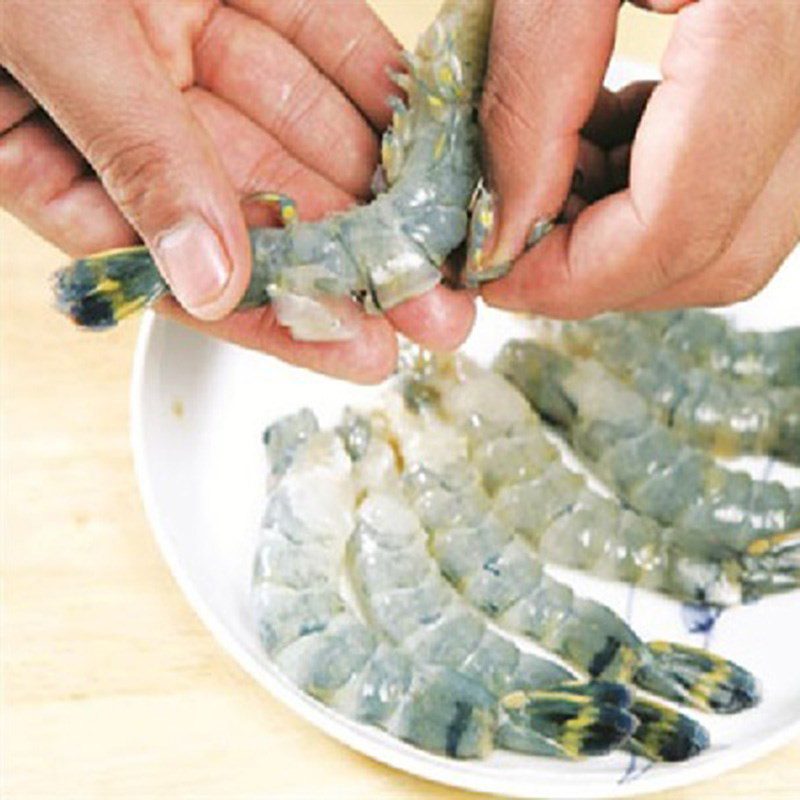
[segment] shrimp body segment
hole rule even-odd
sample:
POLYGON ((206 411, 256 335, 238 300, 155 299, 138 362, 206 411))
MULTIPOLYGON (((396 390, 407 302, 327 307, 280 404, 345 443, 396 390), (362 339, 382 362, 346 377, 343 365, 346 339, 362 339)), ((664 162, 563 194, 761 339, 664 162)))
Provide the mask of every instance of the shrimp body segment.
POLYGON ((381 728, 421 748, 459 758, 481 757, 490 752, 497 710, 495 700, 475 682, 446 669, 419 670, 408 656, 384 641, 361 621, 339 591, 339 572, 345 544, 354 522, 355 502, 350 459, 336 434, 319 432, 314 416, 306 412, 301 419, 291 417, 272 426, 266 436, 276 481, 271 492, 256 560, 253 584, 253 602, 262 645, 284 674, 299 688, 348 717, 381 728))
POLYGON ((686 309, 675 311, 624 315, 652 329, 664 346, 680 356, 686 364, 708 369, 717 373, 763 385, 800 387, 800 326, 773 331, 740 331, 721 316, 699 309, 686 309))
MULTIPOLYGON (((505 704, 467 669, 454 669, 445 661, 421 660, 366 624, 340 590, 346 543, 356 520, 356 495, 366 489, 367 470, 355 471, 346 444, 356 449, 356 435, 346 441, 334 432, 320 432, 313 414, 304 412, 273 424, 264 437, 274 477, 254 569, 253 588, 254 610, 263 647, 286 677, 311 696, 350 718, 379 727, 421 749, 458 758, 484 757, 497 745, 524 750, 524 742, 539 742, 538 752, 573 757, 602 752, 627 741, 637 722, 626 710, 630 698, 625 688, 614 684, 554 687, 540 695, 520 690, 505 704)), ((380 453, 364 463, 380 467, 380 453)), ((560 674, 559 666, 545 667, 554 676, 560 674)))
POLYGON ((425 535, 403 497, 394 491, 372 491, 359 507, 359 520, 348 546, 349 569, 363 610, 369 622, 418 663, 452 668, 470 676, 497 700, 500 711, 495 741, 504 748, 546 756, 574 757, 605 753, 625 742, 637 725, 627 709, 631 700, 625 687, 610 683, 582 684, 558 664, 520 652, 512 642, 489 630, 480 615, 469 608, 445 582, 428 553, 425 535), (544 708, 576 716, 571 727, 559 726, 541 716, 537 724, 531 724, 539 714, 535 698, 548 699, 544 708))
POLYGON ((480 369, 462 358, 451 361, 439 356, 426 367, 427 375, 417 375, 406 394, 426 392, 435 399, 440 425, 451 426, 465 437, 467 457, 478 471, 495 513, 530 545, 544 561, 580 569, 608 579, 619 580, 656 590, 690 602, 724 606, 751 601, 768 594, 800 587, 800 544, 781 534, 754 540, 743 552, 731 546, 722 535, 710 537, 681 526, 665 526, 595 491, 583 477, 565 466, 559 450, 549 438, 539 418, 518 390, 500 376, 480 369))
POLYGON ((465 670, 498 698, 504 714, 495 739, 508 749, 547 755, 573 756, 596 753, 613 746, 630 713, 636 720, 630 741, 620 745, 655 761, 681 761, 704 749, 709 740, 705 729, 692 719, 644 698, 636 697, 629 709, 626 689, 607 683, 581 684, 572 673, 550 661, 521 650, 510 637, 491 629, 485 620, 445 579, 429 550, 428 536, 403 494, 401 475, 386 423, 378 411, 371 419, 349 415, 339 430, 350 442, 356 437, 367 444, 357 452, 348 448, 356 459, 357 474, 368 477, 366 482, 356 481, 362 501, 358 513, 359 520, 348 545, 348 570, 363 610, 372 625, 420 661, 465 670), (537 726, 532 726, 535 699, 549 698, 563 715, 576 700, 583 709, 577 722, 562 730, 544 721, 540 711, 537 726))
MULTIPOLYGON (((627 682, 672 700, 729 714, 756 703, 758 696, 754 678, 745 669, 723 659, 676 644, 658 647, 647 644, 613 611, 600 603, 575 595, 571 588, 549 576, 533 552, 506 522, 495 513, 477 470, 469 462, 466 435, 448 431, 453 444, 446 448, 436 447, 443 424, 429 404, 439 396, 436 386, 419 394, 412 384, 405 392, 416 412, 390 407, 391 421, 406 469, 406 494, 429 536, 429 548, 441 571, 466 600, 509 632, 527 637, 567 661, 580 672, 596 679, 627 682), (417 427, 417 436, 409 435, 417 427)), ((494 399, 497 408, 505 414, 505 404, 494 399)), ((472 424, 481 425, 480 418, 472 415, 472 424)))

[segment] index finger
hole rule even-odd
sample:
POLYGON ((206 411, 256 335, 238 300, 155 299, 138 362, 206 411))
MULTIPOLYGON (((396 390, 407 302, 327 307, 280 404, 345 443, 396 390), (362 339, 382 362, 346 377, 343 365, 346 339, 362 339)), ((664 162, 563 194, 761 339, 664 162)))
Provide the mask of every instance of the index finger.
POLYGON ((483 256, 486 268, 499 267, 521 254, 529 234, 542 221, 555 218, 567 197, 578 152, 580 132, 591 113, 612 50, 619 0, 596 0, 590 4, 575 2, 530 2, 526 0, 497 0, 493 20, 488 69, 481 106, 481 118, 488 161, 488 178, 494 206, 493 232, 488 232, 483 256))
POLYGON ((383 129, 390 123, 391 111, 386 99, 398 91, 387 75, 387 67, 400 68, 400 45, 374 12, 361 0, 283 0, 279 2, 264 2, 260 0, 230 0, 229 4, 265 23, 292 43, 324 73, 349 96, 376 128, 383 129))

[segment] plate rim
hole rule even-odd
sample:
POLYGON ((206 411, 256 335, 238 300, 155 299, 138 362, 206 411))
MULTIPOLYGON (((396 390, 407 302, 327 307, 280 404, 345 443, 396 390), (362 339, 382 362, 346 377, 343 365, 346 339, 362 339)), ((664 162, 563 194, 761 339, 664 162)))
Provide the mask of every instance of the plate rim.
POLYGON ((462 762, 426 754, 398 740, 390 740, 391 744, 369 736, 364 726, 351 720, 330 718, 314 699, 301 694, 267 670, 263 664, 239 642, 206 601, 183 564, 159 509, 155 491, 147 469, 147 424, 143 402, 150 369, 154 361, 152 352, 157 334, 167 336, 171 327, 178 324, 156 316, 153 311, 147 311, 140 325, 134 353, 130 394, 130 437, 135 474, 147 521, 158 548, 173 578, 194 612, 226 654, 255 681, 275 698, 312 725, 346 746, 388 766, 429 781, 473 792, 501 793, 509 797, 594 798, 639 796, 665 790, 680 788, 716 777, 728 771, 742 767, 789 743, 800 735, 800 719, 751 744, 722 751, 713 759, 693 766, 688 761, 682 770, 651 773, 646 780, 625 784, 572 786, 546 777, 541 784, 520 786, 518 779, 478 775, 462 772, 462 762))

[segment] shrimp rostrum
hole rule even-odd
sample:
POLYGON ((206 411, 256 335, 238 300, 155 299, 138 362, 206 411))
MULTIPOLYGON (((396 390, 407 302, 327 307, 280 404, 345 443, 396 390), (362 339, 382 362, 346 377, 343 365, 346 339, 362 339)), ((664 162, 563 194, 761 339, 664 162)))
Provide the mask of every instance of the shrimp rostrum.
POLYGON ((562 674, 556 665, 535 665, 538 678, 514 694, 490 691, 468 666, 452 666, 452 659, 420 659, 366 624, 338 589, 346 542, 355 524, 356 485, 351 462, 342 439, 335 432, 321 432, 312 413, 303 412, 271 425, 265 437, 273 481, 254 570, 253 601, 262 645, 279 668, 295 685, 329 707, 357 721, 380 728, 422 749, 459 758, 484 757, 495 747, 575 758, 606 752, 627 743, 638 722, 628 710, 631 700, 628 690, 619 684, 560 681, 562 674))
POLYGON ((788 541, 768 537, 754 541, 743 551, 731 546, 722 535, 710 537, 680 526, 666 526, 592 489, 583 476, 567 468, 539 418, 518 390, 502 377, 482 369, 462 357, 427 356, 418 358, 418 367, 405 373, 405 392, 430 429, 449 427, 460 440, 460 446, 477 473, 482 489, 490 496, 494 512, 514 529, 545 561, 572 567, 606 578, 628 582, 688 601, 723 606, 755 600, 764 595, 800 587, 800 564, 788 541))
MULTIPOLYGON (((393 76, 407 95, 408 104, 392 97, 393 121, 382 142, 382 169, 389 188, 371 202, 314 222, 300 222, 291 198, 266 192, 260 196, 277 208, 286 227, 251 229, 252 277, 239 307, 245 308, 273 303, 278 320, 298 339, 317 340, 345 339, 353 335, 352 316, 360 303, 369 313, 378 313, 432 288, 440 279, 440 268, 447 256, 465 240, 468 223, 468 207, 479 177, 478 132, 475 108, 483 78, 492 7, 491 0, 446 0, 434 22, 421 38, 414 54, 405 55, 409 73, 393 76)), ((96 254, 79 260, 56 275, 55 288, 58 307, 81 326, 98 329, 110 326, 170 291, 146 248, 134 247, 96 254)))

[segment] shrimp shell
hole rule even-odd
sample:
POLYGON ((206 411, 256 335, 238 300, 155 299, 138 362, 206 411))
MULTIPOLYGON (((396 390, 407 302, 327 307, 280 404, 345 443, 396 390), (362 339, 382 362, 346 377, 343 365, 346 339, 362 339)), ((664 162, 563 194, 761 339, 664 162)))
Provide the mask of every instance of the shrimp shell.
MULTIPOLYGON (((506 707, 467 671, 436 664, 421 664, 366 625, 340 592, 339 581, 345 544, 354 524, 356 494, 368 472, 355 472, 343 440, 334 432, 320 432, 314 415, 306 411, 273 424, 265 435, 273 482, 263 526, 263 537, 256 556, 253 583, 254 610, 263 647, 283 673, 303 691, 350 718, 376 726, 422 749, 459 758, 484 757, 496 744, 506 744, 500 730, 508 730, 509 746, 521 742, 521 732, 527 728, 542 731, 542 738, 562 743, 549 754, 576 756, 602 752, 627 740, 636 723, 625 710, 629 697, 625 689, 613 684, 553 686, 541 694, 518 692, 506 707)), ((661 726, 653 726, 654 736, 660 733, 661 726)))
MULTIPOLYGON (((359 301, 369 313, 379 313, 432 288, 440 279, 439 269, 446 257, 465 239, 468 225, 467 209, 479 177, 478 130, 475 108, 483 77, 492 9, 491 0, 446 0, 432 25, 421 38, 414 55, 407 54, 408 75, 393 76, 408 95, 408 105, 393 97, 393 124, 383 137, 382 162, 389 189, 369 203, 315 222, 296 222, 296 210, 290 198, 269 192, 260 195, 279 210, 286 227, 251 229, 252 271, 250 283, 239 307, 248 308, 273 302, 278 320, 289 327, 297 340, 342 340, 354 336, 356 309, 350 299, 359 301)), ((80 326, 99 329, 109 327, 170 291, 146 248, 136 247, 100 253, 75 262, 55 275, 56 306, 80 326)))
POLYGON ((709 448, 719 455, 730 456, 745 453, 767 454, 800 464, 800 387, 775 387, 743 382, 705 367, 690 366, 680 350, 664 344, 657 328, 636 316, 607 315, 595 319, 577 323, 566 323, 559 330, 557 344, 571 354, 596 359, 616 376, 636 389, 662 421, 675 431, 686 442, 709 448))
POLYGON ((265 437, 275 482, 271 492, 254 570, 253 589, 254 610, 263 647, 285 675, 302 690, 350 718, 379 727, 420 748, 460 758, 482 757, 490 751, 497 712, 495 700, 475 683, 449 669, 418 669, 409 657, 387 643, 364 625, 339 591, 339 573, 344 546, 354 521, 355 499, 350 460, 339 437, 331 433, 320 433, 314 416, 307 411, 271 425, 265 437))
POLYGON ((428 441, 435 441, 443 424, 435 416, 427 413, 425 399, 412 414, 396 403, 388 405, 388 413, 406 471, 406 495, 429 535, 429 549, 444 575, 468 601, 506 630, 530 638, 591 678, 628 682, 669 699, 724 713, 732 713, 755 704, 758 698, 754 677, 737 665, 707 653, 671 643, 645 643, 611 609, 589 599, 576 596, 570 587, 550 577, 533 553, 503 520, 494 513, 476 470, 462 457, 467 445, 451 448, 449 460, 440 460, 442 454, 434 448, 432 459, 426 455, 428 441), (414 438, 407 435, 414 427, 418 432, 414 438))
POLYGON ((749 474, 720 466, 710 455, 680 441, 674 432, 652 417, 643 398, 594 360, 572 358, 531 341, 510 341, 499 355, 494 367, 515 385, 546 419, 562 429, 578 452, 631 508, 664 524, 689 529, 713 544, 721 537, 732 547, 743 552, 756 541, 800 528, 800 488, 790 489, 775 481, 754 480, 749 474))
POLYGON ((520 652, 513 644, 488 629, 484 621, 458 598, 442 577, 427 553, 425 535, 397 488, 369 492, 359 508, 359 521, 348 544, 348 569, 364 612, 371 625, 419 664, 448 667, 470 676, 496 698, 501 710, 495 741, 509 749, 545 756, 575 757, 607 752, 622 743, 637 725, 626 709, 631 701, 625 688, 611 684, 580 684, 571 673, 553 662, 520 652), (565 713, 572 707, 568 697, 572 691, 591 704, 578 713, 577 724, 569 729, 551 725, 531 725, 532 697, 557 697, 565 713))
POLYGON ((774 331, 741 331, 721 316, 697 309, 685 310, 623 315, 627 319, 634 319, 654 332, 665 347, 678 354, 688 364, 729 376, 764 385, 800 387, 800 326, 774 331))
MULTIPOLYGON (((508 708, 518 704, 522 696, 545 690, 579 688, 573 674, 549 661, 520 651, 513 641, 490 629, 482 618, 449 586, 428 550, 428 539, 416 514, 407 505, 394 458, 374 459, 370 467, 373 487, 359 506, 359 522, 348 544, 348 568, 365 613, 379 629, 418 660, 463 668, 473 675, 508 708), (376 459, 389 469, 373 471, 376 459)), ((683 760, 702 750, 708 742, 707 732, 695 721, 651 701, 637 698, 629 710, 639 722, 627 747, 653 760, 683 760)), ((506 747, 544 754, 563 754, 563 742, 545 738, 540 731, 511 718, 499 730, 506 747)), ((580 747, 600 747, 599 733, 586 730, 580 747)), ((392 449, 386 440, 373 435, 368 449, 374 451, 392 449)), ((610 708, 599 715, 608 722, 620 713, 610 708)), ((607 703, 611 703, 611 687, 603 691, 607 703)), ((363 428, 364 420, 351 420, 363 428)), ((392 435, 382 428, 381 436, 392 435)), ((574 731, 568 740, 575 741, 574 731)))

